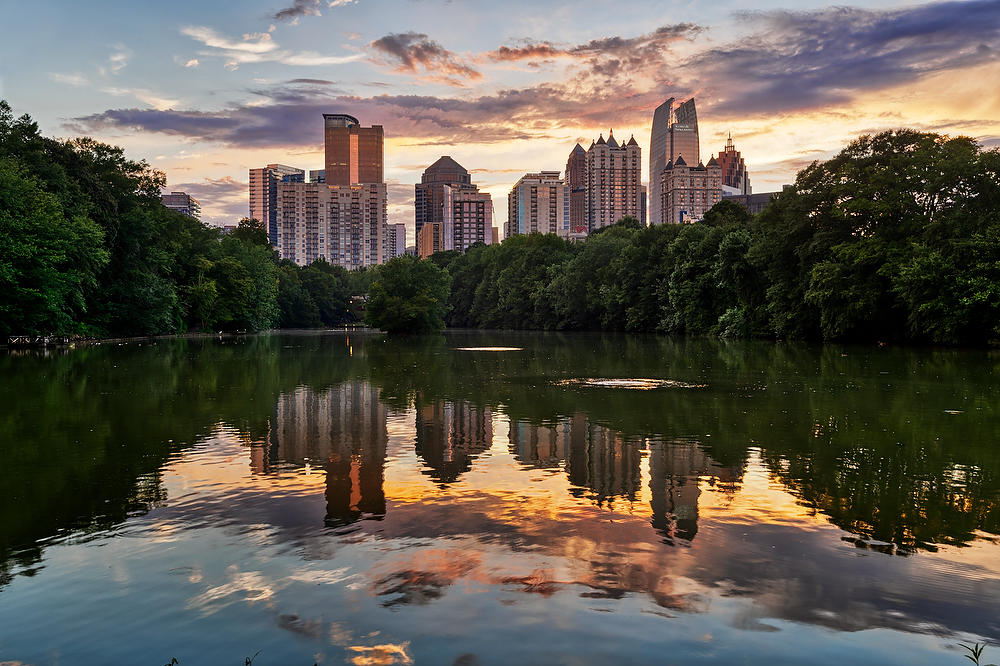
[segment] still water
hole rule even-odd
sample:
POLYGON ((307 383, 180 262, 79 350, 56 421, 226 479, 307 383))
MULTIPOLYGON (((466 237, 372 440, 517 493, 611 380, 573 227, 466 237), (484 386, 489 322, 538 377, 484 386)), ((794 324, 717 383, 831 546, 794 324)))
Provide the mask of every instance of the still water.
POLYGON ((1000 661, 1000 356, 998 352, 822 346, 595 335, 457 333, 409 340, 340 332, 266 335, 236 340, 180 340, 0 356, 0 662, 19 664, 240 664, 256 654, 253 666, 331 664, 967 664, 956 643, 992 641, 983 663, 1000 661))

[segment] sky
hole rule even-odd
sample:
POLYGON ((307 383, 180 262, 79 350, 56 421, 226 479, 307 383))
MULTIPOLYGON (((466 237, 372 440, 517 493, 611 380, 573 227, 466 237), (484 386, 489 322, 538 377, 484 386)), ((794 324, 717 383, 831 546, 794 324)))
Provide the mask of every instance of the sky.
POLYGON ((168 190, 186 191, 201 200, 205 222, 229 224, 248 214, 248 170, 274 162, 315 170, 323 167, 322 113, 350 113, 364 125, 383 124, 390 222, 406 222, 413 243, 413 186, 423 170, 441 155, 452 155, 494 199, 496 226, 504 226, 507 191, 523 173, 564 169, 569 150, 613 129, 617 139, 637 138, 647 163, 652 110, 666 99, 696 97, 703 160, 723 149, 729 134, 747 161, 754 192, 778 190, 813 160, 828 158, 860 134, 901 127, 974 137, 987 147, 1000 146, 1000 0, 902 4, 885 2, 835 6, 812 0, 633 1, 626 3, 584 0, 482 2, 478 0, 248 0, 236 3, 179 0, 169 3, 94 0, 84 3, 0 0, 0 98, 37 120, 44 134, 66 138, 85 135, 124 147, 131 158, 144 159, 167 176, 168 190))

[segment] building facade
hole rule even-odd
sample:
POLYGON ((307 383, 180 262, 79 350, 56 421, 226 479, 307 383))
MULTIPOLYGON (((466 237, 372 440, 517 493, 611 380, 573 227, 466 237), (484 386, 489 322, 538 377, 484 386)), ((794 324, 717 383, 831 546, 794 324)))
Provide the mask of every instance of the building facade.
POLYGON ((471 177, 468 171, 449 156, 443 156, 424 171, 421 178, 421 182, 415 185, 415 199, 414 203, 415 217, 415 233, 419 234, 424 224, 429 223, 444 223, 444 187, 467 186, 476 191, 476 187, 471 184, 471 177))
POLYGON ((700 160, 700 147, 696 107, 694 97, 674 107, 674 98, 669 98, 654 111, 649 158, 649 188, 648 219, 650 224, 657 224, 665 222, 660 207, 662 202, 661 175, 668 162, 674 161, 682 155, 688 164, 698 164, 700 160))
POLYGON ((442 231, 443 224, 436 222, 425 223, 417 235, 417 255, 423 258, 429 257, 435 253, 443 250, 443 245, 442 240, 443 236, 442 231))
POLYGON ((270 164, 265 167, 250 170, 249 175, 250 184, 249 189, 249 219, 256 219, 264 224, 270 241, 276 247, 278 243, 277 208, 278 182, 305 182, 305 171, 297 168, 279 164, 270 164))
POLYGON ((700 220, 709 209, 722 199, 721 168, 713 156, 707 165, 688 166, 682 155, 674 161, 668 162, 661 175, 661 205, 662 223, 690 223, 700 220))
POLYGON ((570 232, 571 204, 571 195, 569 189, 560 177, 558 171, 545 171, 523 175, 513 187, 508 195, 508 220, 505 227, 505 238, 515 235, 531 233, 556 234, 567 238, 570 232))
POLYGON ((315 183, 283 183, 278 184, 277 211, 277 246, 280 256, 303 266, 321 258, 350 270, 380 264, 384 260, 387 220, 387 200, 385 183, 372 183, 343 186, 315 183))
POLYGON ((456 250, 464 252, 474 243, 493 244, 493 207, 491 195, 485 192, 480 192, 467 186, 445 187, 444 198, 444 220, 442 226, 443 250, 456 250))
POLYGON ((565 174, 565 184, 568 190, 569 204, 569 227, 572 232, 578 233, 587 231, 586 209, 587 189, 587 157, 586 152, 578 142, 571 152, 568 159, 565 174))
POLYGON ((640 219, 641 213, 641 150, 633 136, 627 143, 619 144, 611 132, 607 141, 601 136, 591 146, 586 155, 587 160, 585 214, 588 232, 611 225, 627 215, 640 219))
POLYGON ((357 118, 346 114, 324 114, 325 158, 324 180, 327 185, 348 186, 360 183, 382 183, 384 179, 383 159, 384 153, 384 134, 382 126, 378 125, 366 128, 362 127, 357 118))
POLYGON ((385 252, 384 260, 387 261, 392 258, 406 254, 406 232, 405 225, 400 223, 386 225, 385 252))
POLYGON ((748 195, 752 194, 748 171, 743 157, 740 152, 736 150, 730 134, 725 150, 719 153, 717 160, 722 170, 722 183, 724 194, 729 195, 748 195))
POLYGON ((200 204, 195 198, 183 192, 172 192, 170 193, 161 195, 161 200, 164 206, 169 209, 199 220, 201 211, 200 204))

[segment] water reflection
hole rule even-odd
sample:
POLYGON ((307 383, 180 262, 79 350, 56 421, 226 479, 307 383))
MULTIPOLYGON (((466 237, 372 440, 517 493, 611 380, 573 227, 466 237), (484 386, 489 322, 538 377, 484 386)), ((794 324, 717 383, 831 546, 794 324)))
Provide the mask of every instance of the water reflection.
MULTIPOLYGON (((557 612, 567 613, 559 632, 601 655, 596 638, 642 625, 621 657, 647 661, 662 631, 728 636, 735 646, 767 632, 854 631, 879 627, 906 635, 1000 638, 1000 393, 991 354, 883 351, 588 336, 454 334, 445 339, 398 341, 352 336, 260 337, 229 344, 185 341, 148 348, 95 348, 62 355, 0 357, 0 454, 0 596, 43 627, 58 607, 54 593, 46 607, 45 585, 87 587, 76 571, 104 572, 105 565, 86 544, 124 553, 134 580, 155 580, 168 569, 176 591, 156 591, 182 627, 195 612, 226 622, 266 611, 279 632, 342 649, 334 661, 394 653, 445 663, 486 643, 491 627, 542 626, 557 612), (634 391, 613 382, 637 376, 703 388, 634 391), (456 347, 519 347, 513 354, 459 352, 456 347), (597 388, 562 381, 574 377, 602 377, 613 383, 597 388), (441 648, 452 626, 466 626, 454 640, 455 655, 441 648)), ((916 663, 905 640, 899 639, 886 661, 916 663)), ((524 645, 545 652, 543 635, 526 629, 524 645)), ((730 661, 767 654, 771 646, 730 654, 730 661)), ((682 662, 692 663, 709 653, 685 647, 682 662)), ((108 589, 128 589, 124 572, 108 589)), ((120 598, 139 605, 143 595, 125 593, 120 598)), ((0 621, 17 618, 0 603, 0 621)), ((97 601, 85 610, 103 618, 97 601)))
POLYGON ((312 464, 323 468, 326 476, 326 525, 333 527, 349 524, 361 519, 379 519, 385 516, 386 504, 383 486, 387 438, 387 409, 380 400, 378 389, 363 381, 356 380, 322 391, 315 391, 308 387, 299 387, 293 392, 278 396, 272 427, 268 433, 266 454, 252 453, 252 468, 264 474, 275 461, 296 464, 312 464))
POLYGON ((698 533, 699 499, 702 493, 702 486, 730 497, 739 490, 745 466, 741 464, 725 467, 716 462, 695 442, 667 442, 655 441, 650 444, 650 492, 651 524, 663 537, 664 543, 675 545, 677 539, 690 542, 698 533))
POLYGON ((421 393, 417 393, 414 403, 415 419, 415 448, 417 453, 430 469, 426 471, 437 483, 445 484, 453 482, 470 469, 473 461, 477 455, 489 449, 493 438, 493 417, 490 407, 477 407, 466 401, 431 401, 421 393))

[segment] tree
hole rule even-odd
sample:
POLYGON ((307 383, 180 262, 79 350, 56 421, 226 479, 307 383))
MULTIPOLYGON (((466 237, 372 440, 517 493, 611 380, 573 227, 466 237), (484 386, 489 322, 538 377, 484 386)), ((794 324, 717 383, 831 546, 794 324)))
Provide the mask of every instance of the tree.
POLYGON ((42 184, 10 159, 0 159, 0 332, 7 334, 82 333, 80 321, 85 313, 87 292, 96 285, 96 276, 109 258, 102 245, 103 236, 99 227, 90 219, 81 215, 66 216, 58 198, 42 189, 42 184))
POLYGON ((447 312, 450 287, 450 275, 432 262, 409 256, 400 256, 390 260, 379 269, 378 274, 370 289, 366 305, 365 319, 368 324, 390 333, 416 333, 440 331, 444 326, 444 317, 447 312))

